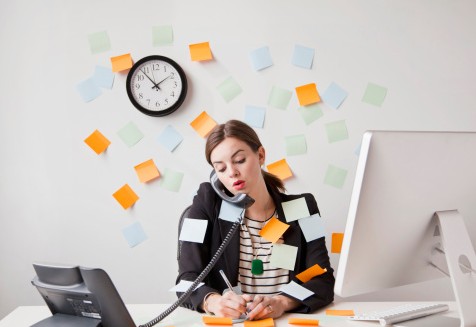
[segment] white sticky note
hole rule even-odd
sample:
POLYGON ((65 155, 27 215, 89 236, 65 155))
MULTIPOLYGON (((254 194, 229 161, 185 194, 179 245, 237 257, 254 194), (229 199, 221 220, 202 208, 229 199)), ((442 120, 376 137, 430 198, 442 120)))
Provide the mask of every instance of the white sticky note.
MULTIPOLYGON (((190 281, 180 280, 180 282, 170 289, 169 288, 169 292, 184 292, 188 290, 193 283, 194 282, 190 281)), ((202 282, 198 284, 198 286, 193 290, 196 290, 204 284, 203 282, 202 282)))
POLYGON ((293 297, 301 300, 301 301, 313 295, 314 293, 306 288, 300 285, 293 281, 291 281, 291 282, 285 285, 280 288, 280 291, 285 293, 293 297))
POLYGON ((298 248, 290 245, 274 243, 272 249, 272 253, 270 259, 270 265, 275 268, 281 268, 289 270, 294 270, 298 248))
POLYGON ((179 240, 184 241, 199 243, 203 243, 207 227, 208 221, 206 220, 186 218, 184 219, 179 239, 179 240))
POLYGON ((325 227, 323 219, 321 218, 319 214, 315 214, 308 217, 300 219, 298 221, 305 238, 307 242, 310 242, 317 239, 325 236, 325 227))
POLYGON ((219 218, 227 221, 234 222, 238 221, 239 219, 242 215, 244 211, 241 207, 235 206, 226 201, 222 201, 221 207, 220 209, 219 218))
POLYGON ((310 213, 306 202, 304 197, 302 197, 297 199, 285 202, 282 203, 283 210, 285 215, 286 221, 289 222, 310 216, 310 213))

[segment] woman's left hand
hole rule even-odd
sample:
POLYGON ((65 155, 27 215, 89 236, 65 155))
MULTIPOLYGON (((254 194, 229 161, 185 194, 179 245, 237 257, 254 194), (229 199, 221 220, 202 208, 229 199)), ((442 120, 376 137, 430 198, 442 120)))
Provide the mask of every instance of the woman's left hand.
POLYGON ((251 303, 248 304, 248 320, 258 320, 268 318, 277 318, 283 315, 286 310, 289 310, 293 308, 288 308, 289 301, 296 302, 291 299, 280 295, 271 297, 268 296, 256 295, 251 303))

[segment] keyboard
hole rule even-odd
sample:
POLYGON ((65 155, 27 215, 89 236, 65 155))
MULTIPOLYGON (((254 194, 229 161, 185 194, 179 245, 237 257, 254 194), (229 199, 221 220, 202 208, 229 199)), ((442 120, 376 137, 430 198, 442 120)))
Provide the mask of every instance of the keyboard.
POLYGON ((360 321, 379 321, 381 326, 390 325, 401 322, 426 316, 441 312, 447 311, 450 308, 445 304, 426 304, 412 303, 399 306, 389 309, 359 314, 348 318, 351 320, 360 321))

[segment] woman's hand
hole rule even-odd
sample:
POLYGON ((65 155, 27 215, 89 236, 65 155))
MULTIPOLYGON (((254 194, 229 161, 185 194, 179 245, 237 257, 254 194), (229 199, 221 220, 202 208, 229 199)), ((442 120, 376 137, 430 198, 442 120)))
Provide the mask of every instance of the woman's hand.
POLYGON ((207 308, 209 312, 211 312, 217 316, 226 317, 234 319, 238 319, 241 315, 246 313, 247 306, 247 302, 251 300, 251 297, 248 295, 238 295, 233 292, 227 292, 222 295, 216 294, 212 294, 207 300, 207 308))
POLYGON ((268 318, 277 318, 283 315, 287 311, 291 310, 299 305, 298 302, 290 298, 280 295, 270 297, 268 296, 256 295, 251 303, 248 304, 248 316, 249 320, 258 320, 268 318))

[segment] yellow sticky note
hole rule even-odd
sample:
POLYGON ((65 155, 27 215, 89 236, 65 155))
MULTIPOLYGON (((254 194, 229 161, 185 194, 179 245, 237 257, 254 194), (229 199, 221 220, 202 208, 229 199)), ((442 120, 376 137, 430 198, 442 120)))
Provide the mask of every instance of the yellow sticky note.
POLYGON ((159 177, 160 175, 159 171, 154 162, 151 158, 150 160, 145 161, 138 165, 134 167, 139 178, 140 182, 144 183, 152 180, 159 177))
POLYGON ((282 222, 278 219, 276 217, 272 217, 264 227, 260 230, 259 234, 264 238, 269 241, 273 243, 276 243, 283 234, 289 227, 289 225, 282 222))
POLYGON ((128 184, 126 184, 113 194, 113 196, 121 205, 124 209, 127 209, 133 205, 139 198, 136 194, 130 187, 128 184))
POLYGON ((284 180, 288 178, 293 176, 292 172, 290 168, 285 159, 281 159, 281 160, 275 162, 268 165, 267 164, 267 168, 268 172, 275 175, 282 180, 284 180))
POLYGON ((330 309, 326 310, 326 315, 335 316, 353 316, 355 315, 353 310, 341 310, 330 309))
POLYGON ((84 141, 89 147, 95 151, 98 155, 105 151, 107 148, 111 143, 102 133, 97 130, 95 130, 92 134, 87 137, 84 141))
POLYGON ((257 320, 252 321, 248 320, 244 321, 244 327, 275 327, 273 318, 265 318, 267 319, 257 320))
POLYGON ((231 318, 220 317, 208 316, 202 316, 202 320, 204 324, 211 325, 232 325, 233 323, 231 318))
POLYGON ((331 254, 332 253, 340 253, 341 251, 344 234, 342 233, 332 233, 331 254))
POLYGON ((117 72, 129 69, 131 68, 133 64, 132 59, 130 53, 126 54, 125 54, 118 56, 112 57, 110 58, 112 66, 112 72, 117 72))
POLYGON ((301 85, 303 86, 296 87, 296 94, 298 98, 300 105, 303 106, 309 105, 315 103, 320 102, 320 97, 315 83, 309 83, 311 84, 301 85))
POLYGON ((315 319, 294 318, 288 318, 288 324, 300 325, 309 326, 319 326, 319 320, 315 319))
POLYGON ((214 59, 210 48, 209 42, 204 42, 202 43, 190 44, 189 47, 192 62, 193 61, 202 61, 214 59))
POLYGON ((309 268, 300 273, 295 276, 304 283, 305 283, 313 278, 313 277, 318 276, 328 271, 326 270, 328 269, 320 267, 317 263, 309 268))
POLYGON ((201 137, 205 138, 217 124, 206 112, 207 111, 204 111, 194 119, 190 124, 201 137))

